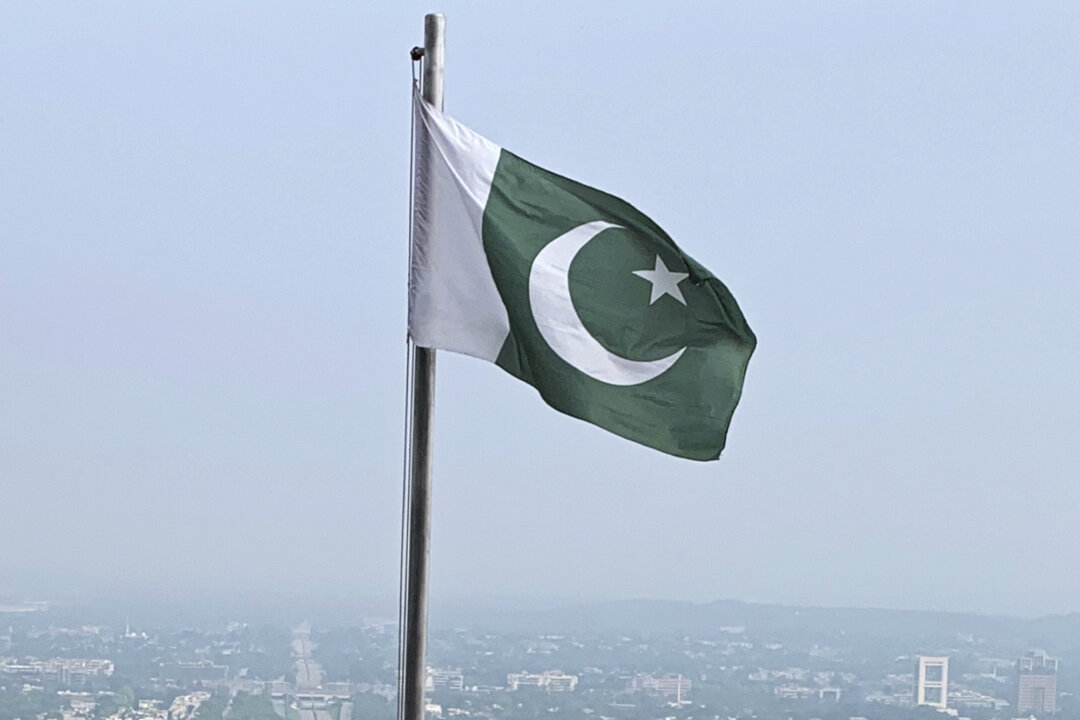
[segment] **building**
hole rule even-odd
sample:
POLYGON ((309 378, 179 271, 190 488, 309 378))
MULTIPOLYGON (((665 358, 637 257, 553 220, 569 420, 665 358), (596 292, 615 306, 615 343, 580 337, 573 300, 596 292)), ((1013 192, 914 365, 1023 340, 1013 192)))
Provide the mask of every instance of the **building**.
POLYGON ((211 695, 209 692, 200 691, 177 696, 173 701, 168 710, 168 716, 169 720, 186 720, 194 717, 202 703, 209 699, 211 695))
POLYGON ((532 673, 512 673, 507 676, 507 686, 510 691, 515 691, 534 688, 554 692, 570 692, 575 691, 579 676, 566 674, 556 670, 536 674, 532 673))
POLYGON ((1017 714, 1033 713, 1038 715, 1051 714, 1056 711, 1056 702, 1058 659, 1049 657, 1044 651, 1036 650, 1027 653, 1017 661, 1016 701, 1015 708, 1017 714))
POLYGON ((840 688, 830 687, 820 688, 818 695, 819 699, 828 702, 839 702, 842 692, 840 688))
POLYGON ((817 696, 817 690, 808 686, 791 683, 775 686, 772 693, 779 698, 793 700, 803 700, 817 696))
POLYGON ((115 668, 110 660, 103 659, 55 658, 44 660, 31 659, 27 664, 17 664, 10 659, 0 658, 0 675, 12 676, 24 682, 51 683, 66 687, 83 688, 105 678, 111 677, 115 668))
POLYGON ((914 671, 914 703, 918 706, 928 706, 943 710, 947 708, 948 698, 948 664, 949 658, 945 656, 917 656, 914 671))
POLYGON ((464 687, 463 682, 463 673, 459 670, 453 670, 433 668, 428 667, 425 682, 425 690, 429 692, 438 692, 445 691, 462 692, 464 687))
POLYGON ((949 702, 951 707, 974 708, 985 708, 997 711, 1006 710, 1009 706, 1009 702, 986 693, 967 688, 955 688, 949 692, 949 702))
POLYGON ((692 684, 690 678, 680 674, 670 674, 658 676, 650 674, 637 674, 631 680, 629 686, 630 690, 643 691, 650 694, 672 698, 680 704, 685 701, 692 684))
POLYGON ((226 680, 229 666, 215 664, 208 660, 196 662, 172 662, 160 664, 160 675, 163 680, 175 682, 187 685, 197 682, 208 684, 220 683, 226 680))
POLYGON ((335 682, 324 682, 321 686, 322 691, 326 694, 341 699, 345 700, 349 699, 354 692, 353 683, 346 681, 337 681, 335 682))

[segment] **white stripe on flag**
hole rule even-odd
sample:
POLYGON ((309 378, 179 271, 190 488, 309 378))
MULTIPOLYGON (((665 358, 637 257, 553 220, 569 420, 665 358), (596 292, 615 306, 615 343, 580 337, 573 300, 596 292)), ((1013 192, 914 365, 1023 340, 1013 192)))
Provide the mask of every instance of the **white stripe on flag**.
POLYGON ((446 349, 494 362, 509 332, 508 318, 487 263, 482 243, 482 218, 502 149, 424 102, 414 93, 416 172, 414 191, 413 242, 409 297, 409 333, 419 346, 446 349))

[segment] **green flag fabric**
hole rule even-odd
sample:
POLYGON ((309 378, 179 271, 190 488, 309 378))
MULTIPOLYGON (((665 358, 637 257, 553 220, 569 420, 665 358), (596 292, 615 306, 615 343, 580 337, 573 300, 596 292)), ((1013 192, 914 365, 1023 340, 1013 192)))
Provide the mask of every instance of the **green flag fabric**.
POLYGON ((533 386, 551 407, 634 441, 677 456, 699 460, 716 459, 723 448, 756 339, 731 293, 715 276, 683 252, 660 227, 633 206, 613 196, 539 168, 483 138, 415 97, 417 172, 410 286, 409 329, 416 344, 464 353, 488 360, 533 386))

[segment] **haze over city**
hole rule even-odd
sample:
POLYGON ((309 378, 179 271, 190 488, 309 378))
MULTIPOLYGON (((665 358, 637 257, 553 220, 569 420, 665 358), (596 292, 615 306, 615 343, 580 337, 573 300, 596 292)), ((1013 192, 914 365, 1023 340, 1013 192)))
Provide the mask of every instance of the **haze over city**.
MULTIPOLYGON (((446 112, 531 162, 630 200, 730 287, 759 339, 724 453, 717 463, 679 461, 554 412, 527 386, 489 364, 443 352, 438 355, 431 604, 530 607, 640 598, 938 610, 1030 617, 1080 611, 1078 504, 1080 237, 1080 136, 1076 133, 1080 6, 1048 3, 463 3, 200 3, 0 4, 0 506, 0 601, 87 597, 327 598, 328 602, 394 601, 399 563, 410 133, 410 47, 421 43, 424 12, 447 14, 446 112)), ((1001 649, 1013 662, 1036 632, 1001 649)), ((285 668, 293 661, 287 634, 276 640, 285 668)), ((940 643, 896 652, 941 651, 940 643)))

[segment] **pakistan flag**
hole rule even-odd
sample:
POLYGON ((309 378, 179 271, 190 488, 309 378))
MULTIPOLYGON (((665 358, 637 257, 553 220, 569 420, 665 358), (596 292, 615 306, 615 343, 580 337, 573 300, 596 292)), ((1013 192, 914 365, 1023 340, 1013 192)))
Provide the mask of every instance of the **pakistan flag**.
POLYGON ((756 339, 726 286, 681 250, 661 228, 625 201, 542 169, 491 143, 416 97, 414 103, 417 166, 410 285, 409 330, 417 345, 454 351, 489 360, 536 388, 550 406, 634 441, 674 455, 699 460, 716 459, 722 451, 756 339))

